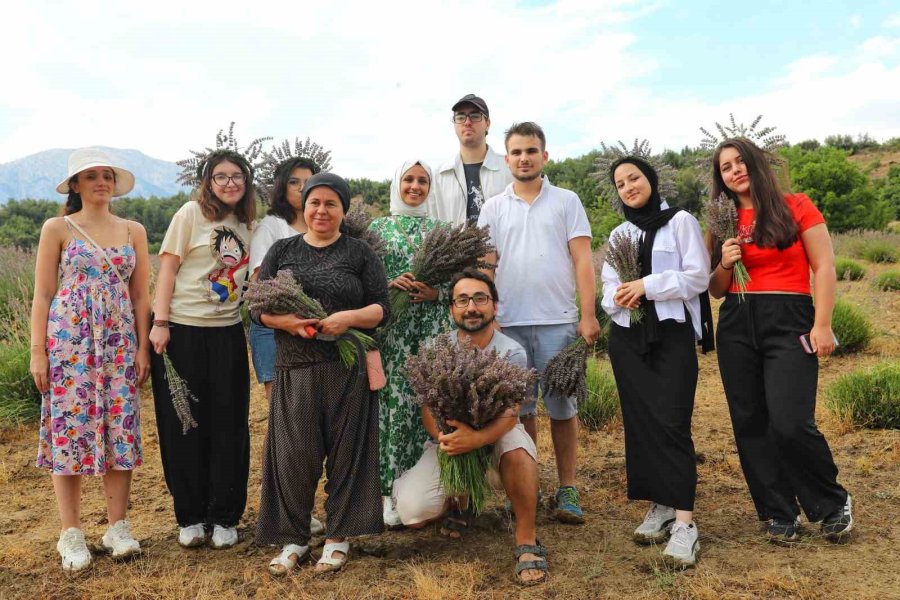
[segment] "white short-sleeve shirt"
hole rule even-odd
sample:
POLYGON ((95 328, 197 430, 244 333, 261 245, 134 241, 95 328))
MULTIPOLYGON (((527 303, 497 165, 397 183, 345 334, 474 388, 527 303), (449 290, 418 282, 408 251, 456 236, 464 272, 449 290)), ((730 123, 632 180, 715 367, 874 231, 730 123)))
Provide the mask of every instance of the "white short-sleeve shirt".
POLYGON ((482 208, 478 224, 490 226, 491 239, 497 250, 498 258, 496 281, 500 299, 497 321, 503 326, 540 325, 571 323, 578 321, 574 267, 568 244, 571 239, 592 236, 586 212, 578 196, 574 192, 554 186, 544 177, 541 191, 531 204, 516 196, 512 183, 500 194, 489 199, 482 208))
POLYGON ((254 233, 250 249, 250 274, 254 273, 261 265, 268 251, 275 242, 282 239, 298 235, 298 232, 290 226, 285 219, 274 215, 266 215, 259 223, 254 233))

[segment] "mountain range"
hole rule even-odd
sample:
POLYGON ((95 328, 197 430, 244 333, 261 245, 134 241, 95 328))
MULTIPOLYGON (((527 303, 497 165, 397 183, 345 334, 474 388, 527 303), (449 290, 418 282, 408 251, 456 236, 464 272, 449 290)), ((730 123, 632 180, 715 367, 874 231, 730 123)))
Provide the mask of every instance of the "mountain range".
MULTIPOLYGON (((68 159, 73 149, 50 149, 6 163, 0 164, 0 205, 11 199, 52 199, 62 201, 65 197, 55 192, 56 185, 66 176, 68 159)), ((176 178, 181 169, 174 163, 150 157, 137 150, 131 149, 122 149, 99 146, 116 165, 127 169, 135 175, 135 187, 127 196, 149 196, 167 197, 188 189, 178 184, 176 178)))

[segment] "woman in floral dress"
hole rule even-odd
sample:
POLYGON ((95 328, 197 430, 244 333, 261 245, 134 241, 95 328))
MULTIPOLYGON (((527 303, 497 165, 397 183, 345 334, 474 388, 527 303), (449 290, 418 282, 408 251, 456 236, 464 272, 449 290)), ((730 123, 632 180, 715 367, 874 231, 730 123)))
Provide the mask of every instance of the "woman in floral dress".
POLYGON ((377 219, 369 227, 386 240, 388 248, 383 260, 390 287, 407 291, 411 297, 411 308, 388 328, 383 337, 381 349, 384 359, 388 385, 380 392, 380 466, 385 525, 392 528, 401 525, 391 497, 394 480, 417 462, 428 435, 422 425, 419 408, 412 400, 412 391, 405 376, 405 361, 408 356, 417 352, 420 343, 444 330, 450 323, 445 290, 435 289, 415 280, 409 271, 413 255, 425 235, 439 222, 426 216, 426 202, 433 201, 431 190, 432 171, 424 161, 414 159, 406 162, 397 170, 391 185, 390 216, 377 219))
POLYGON ((106 156, 93 148, 74 151, 69 160, 69 176, 60 183, 56 191, 69 195, 61 217, 49 219, 42 228, 37 257, 31 324, 31 372, 42 397, 38 466, 51 472, 62 528, 57 547, 65 570, 78 571, 92 562, 80 525, 81 475, 103 475, 109 527, 100 544, 117 559, 139 553, 139 543, 132 537, 126 517, 132 470, 143 462, 137 389, 149 375, 149 262, 146 233, 141 224, 115 217, 110 211, 110 200, 132 190, 135 177, 129 172, 113 165, 106 156))

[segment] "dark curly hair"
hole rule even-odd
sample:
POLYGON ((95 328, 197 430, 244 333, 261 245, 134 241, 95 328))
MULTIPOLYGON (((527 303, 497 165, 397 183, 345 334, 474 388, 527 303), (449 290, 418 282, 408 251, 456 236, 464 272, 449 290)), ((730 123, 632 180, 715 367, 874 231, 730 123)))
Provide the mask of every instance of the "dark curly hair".
POLYGON ((312 159, 305 157, 294 157, 284 161, 276 168, 271 193, 271 206, 266 214, 282 218, 289 224, 293 224, 297 217, 296 211, 287 200, 287 184, 293 171, 297 169, 309 169, 314 176, 322 170, 312 159))

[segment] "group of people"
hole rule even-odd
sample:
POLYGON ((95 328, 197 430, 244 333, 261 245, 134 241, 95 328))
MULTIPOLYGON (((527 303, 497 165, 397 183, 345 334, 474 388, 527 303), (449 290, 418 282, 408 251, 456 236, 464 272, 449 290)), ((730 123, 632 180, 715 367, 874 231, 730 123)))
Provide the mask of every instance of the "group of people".
MULTIPOLYGON (((489 446, 515 521, 515 580, 529 586, 548 579, 547 551, 538 541, 535 525, 539 496, 536 411, 539 394, 548 414, 559 483, 550 503, 556 520, 577 525, 585 520, 577 487, 578 420, 576 399, 534 386, 527 401, 478 430, 454 421, 452 433, 440 433, 431 414, 416 404, 403 365, 429 337, 451 328, 478 348, 494 350, 517 364, 540 371, 579 336, 592 345, 600 335, 589 220, 577 194, 551 184, 543 172, 548 159, 544 130, 532 122, 515 123, 504 135, 505 157, 486 144, 491 117, 485 100, 469 93, 450 108, 460 150, 436 170, 417 157, 400 165, 391 184, 390 213, 370 225, 386 244, 383 258, 344 226, 352 195, 345 180, 303 157, 288 157, 275 171, 268 215, 257 223, 253 168, 238 151, 216 150, 202 162, 196 194, 175 213, 162 243, 152 311, 147 237, 142 225, 113 216, 110 200, 131 190, 135 177, 93 148, 74 152, 57 191, 68 196, 61 216, 45 222, 38 247, 32 321, 31 372, 43 396, 37 465, 51 472, 62 528, 57 546, 65 570, 80 570, 92 562, 80 524, 80 475, 103 475, 110 524, 100 544, 118 559, 141 552, 126 517, 132 470, 143 462, 138 387, 151 376, 162 464, 183 546, 233 547, 248 496, 250 372, 239 302, 245 279, 264 281, 287 269, 329 315, 321 320, 251 310, 250 343, 255 375, 265 386, 269 415, 255 540, 282 548, 267 567, 273 575, 284 575, 309 556, 312 535, 326 536, 317 572, 339 570, 351 556, 348 538, 402 526, 419 528, 439 519, 445 536, 464 538, 474 516, 465 498, 448 498, 439 484, 438 451, 453 455, 489 446), (415 279, 410 264, 425 235, 439 223, 488 225, 495 252, 483 258, 493 269, 463 271, 437 289, 415 279), (378 338, 381 365, 361 348, 352 368, 341 361, 334 341, 352 328, 378 338), (391 288, 410 294, 411 310, 391 320, 389 295, 391 288), (314 496, 325 465, 325 523, 313 517, 314 496)), ((695 217, 661 199, 657 171, 639 155, 622 157, 606 172, 626 220, 614 230, 640 239, 640 278, 624 282, 607 261, 602 267, 602 307, 611 317, 609 353, 622 407, 629 499, 651 502, 633 537, 639 543, 665 543, 664 557, 682 568, 696 563, 700 544, 693 514, 697 474, 691 422, 698 372, 696 342, 706 351, 715 347, 709 296, 724 297, 716 336, 719 363, 743 469, 758 516, 774 542, 797 541, 800 509, 833 540, 844 538, 853 528, 851 496, 837 482, 837 467, 814 419, 818 362, 835 348, 830 324, 835 286, 833 251, 823 218, 807 196, 782 192, 763 150, 741 138, 722 141, 712 158, 713 198, 724 192, 738 210, 738 237, 722 241, 703 234, 695 217), (740 259, 752 278, 741 295, 732 275, 740 259), (810 269, 815 281, 816 303, 811 302, 810 269), (636 308, 645 315, 639 323, 630 318, 636 308)))

